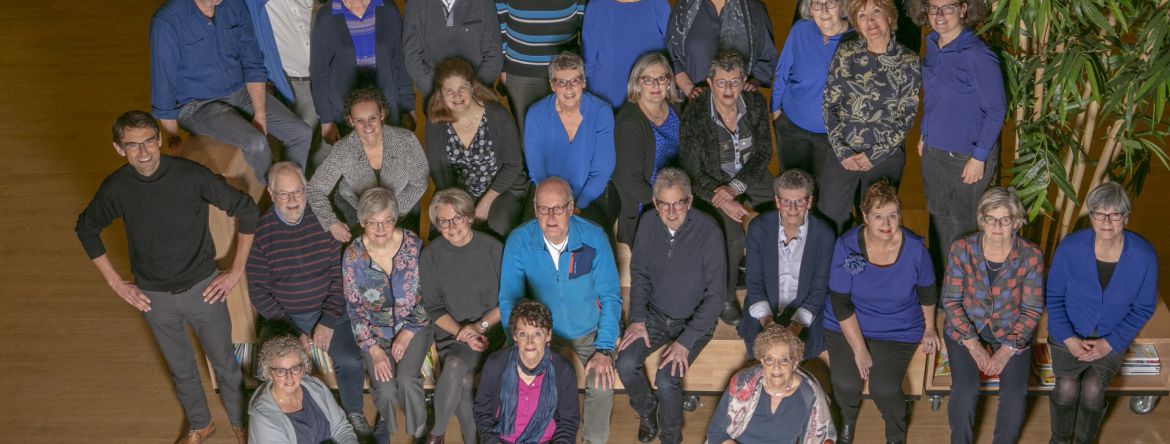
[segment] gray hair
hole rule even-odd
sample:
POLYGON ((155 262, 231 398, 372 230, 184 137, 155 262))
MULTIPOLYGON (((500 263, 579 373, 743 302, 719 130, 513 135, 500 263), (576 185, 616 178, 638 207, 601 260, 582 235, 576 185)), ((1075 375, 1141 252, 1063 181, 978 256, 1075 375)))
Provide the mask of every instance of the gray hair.
POLYGON ((270 191, 274 191, 275 179, 280 174, 290 174, 298 178, 302 186, 307 185, 307 181, 301 168, 291 161, 282 161, 272 165, 269 169, 266 177, 269 179, 268 188, 270 191))
POLYGON ((653 195, 656 197, 660 192, 673 187, 681 187, 685 195, 692 195, 692 187, 691 182, 688 176, 683 170, 673 167, 665 167, 658 171, 652 186, 653 195))
POLYGON ((472 197, 465 191, 459 188, 449 188, 444 190, 434 193, 428 208, 428 217, 431 223, 437 226, 437 214, 438 210, 441 205, 447 205, 454 209, 457 214, 469 220, 474 219, 475 215, 475 206, 472 197))
MULTIPOLYGON (((811 3, 816 0, 801 0, 799 8, 799 12, 802 19, 809 20, 814 20, 812 14, 811 3)), ((838 6, 839 16, 841 20, 848 21, 848 10, 849 0, 837 0, 838 6)))
POLYGON ((773 194, 778 195, 781 190, 795 190, 802 189, 806 191, 809 197, 813 195, 815 185, 815 181, 810 174, 800 169, 793 168, 786 170, 773 180, 773 194))
POLYGON ((541 189, 552 186, 556 186, 560 187, 568 198, 568 202, 574 202, 571 185, 564 179, 557 176, 550 176, 538 183, 533 194, 533 206, 535 209, 538 205, 535 196, 539 193, 541 189))
POLYGON ((385 188, 379 187, 374 187, 361 194, 357 208, 357 215, 360 221, 364 221, 376 214, 380 213, 384 211, 389 211, 396 221, 398 216, 397 205, 393 192, 385 188))
POLYGON ((1121 185, 1115 182, 1105 182, 1098 186, 1088 193, 1085 200, 1085 206, 1090 213, 1104 209, 1111 208, 1126 217, 1130 214, 1131 208, 1131 200, 1121 185))
POLYGON ((669 85, 664 85, 666 92, 666 100, 672 103, 676 103, 681 101, 681 97, 674 85, 674 74, 669 61, 666 56, 659 52, 651 52, 643 55, 637 60, 632 69, 627 84, 627 101, 632 102, 637 102, 640 98, 642 90, 641 78, 647 68, 656 65, 663 66, 670 81, 669 85))
POLYGON ((551 82, 556 71, 569 70, 577 70, 584 76, 584 62, 581 56, 571 52, 566 51, 560 53, 552 60, 548 66, 548 76, 551 82))
POLYGON ((297 339, 288 335, 284 335, 270 339, 263 344, 259 352, 257 363, 257 378, 262 381, 270 381, 269 370, 273 362, 278 359, 293 353, 297 353, 301 361, 301 365, 305 367, 305 371, 307 372, 311 363, 308 353, 297 339))
POLYGON ((1003 208, 1008 210, 1010 217, 1017 222, 1022 223, 1025 219, 1025 210, 1015 190, 1011 188, 995 186, 988 188, 982 195, 977 206, 978 210, 976 216, 977 220, 997 208, 1003 208))
POLYGON ((733 50, 725 50, 716 54, 709 63, 708 72, 708 78, 714 78, 716 74, 717 69, 729 72, 739 72, 741 77, 747 77, 746 66, 746 62, 743 55, 733 50))

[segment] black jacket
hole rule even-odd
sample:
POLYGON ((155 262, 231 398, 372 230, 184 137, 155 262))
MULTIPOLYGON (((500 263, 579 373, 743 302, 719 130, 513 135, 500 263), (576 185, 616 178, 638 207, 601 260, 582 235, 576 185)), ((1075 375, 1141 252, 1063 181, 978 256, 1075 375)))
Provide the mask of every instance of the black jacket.
POLYGON ((758 92, 745 92, 741 94, 746 106, 746 112, 740 124, 740 132, 749 131, 753 139, 753 145, 747 161, 733 178, 728 176, 721 168, 717 131, 723 131, 713 120, 710 101, 711 93, 709 89, 687 104, 680 121, 680 160, 692 180, 694 194, 709 203, 715 188, 727 184, 736 178, 750 190, 754 185, 770 182, 773 178, 768 168, 772 156, 771 133, 768 110, 764 97, 758 92))
MULTIPOLYGON (((503 106, 496 102, 485 103, 488 130, 500 167, 489 188, 500 193, 511 192, 521 198, 528 190, 529 182, 522 154, 522 143, 513 117, 503 106)), ((447 144, 447 123, 433 123, 428 120, 425 132, 426 145, 425 150, 431 175, 436 191, 454 187, 463 188, 446 152, 447 144)))
MULTIPOLYGON (((614 135, 616 152, 616 163, 612 179, 621 201, 621 215, 618 221, 617 241, 632 246, 641 209, 652 203, 652 193, 650 179, 654 173, 656 145, 654 134, 650 121, 641 110, 637 103, 627 101, 616 114, 614 135)), ((671 104, 675 114, 679 115, 681 132, 681 113, 671 104)))

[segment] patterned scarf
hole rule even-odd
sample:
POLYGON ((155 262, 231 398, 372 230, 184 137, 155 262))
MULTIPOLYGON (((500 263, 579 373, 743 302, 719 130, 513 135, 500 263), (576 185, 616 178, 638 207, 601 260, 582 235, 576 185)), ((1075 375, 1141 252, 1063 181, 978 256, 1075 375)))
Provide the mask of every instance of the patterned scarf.
MULTIPOLYGON (((731 438, 737 439, 746 429, 763 391, 763 369, 760 364, 740 371, 734 375, 728 388, 729 401, 727 411, 729 418, 729 424, 726 431, 731 438)), ((797 367, 796 372, 814 391, 815 398, 803 434, 802 444, 821 444, 827 441, 836 441, 836 430, 832 422, 828 406, 828 398, 816 379, 802 368, 797 367)))
POLYGON ((529 376, 545 375, 541 387, 538 405, 523 432, 517 438, 514 444, 537 444, 552 418, 558 401, 556 373, 551 361, 551 349, 546 346, 544 357, 535 369, 529 370, 520 363, 518 355, 518 347, 513 347, 508 356, 508 360, 500 388, 499 399, 499 419, 492 431, 502 437, 513 435, 517 412, 519 375, 514 370, 517 366, 529 376))

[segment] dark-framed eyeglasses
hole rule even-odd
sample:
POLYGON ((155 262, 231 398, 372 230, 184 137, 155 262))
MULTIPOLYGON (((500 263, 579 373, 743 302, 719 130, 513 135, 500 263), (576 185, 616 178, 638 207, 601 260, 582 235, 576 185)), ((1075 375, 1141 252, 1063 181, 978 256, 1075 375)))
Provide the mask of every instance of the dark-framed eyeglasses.
POLYGON ((298 364, 288 368, 272 367, 268 367, 274 376, 282 378, 290 376, 299 376, 303 374, 305 370, 305 366, 302 364, 298 364))
POLYGON ((466 220, 465 216, 459 214, 451 218, 445 219, 440 217, 436 217, 436 224, 439 228, 444 229, 451 227, 457 226, 461 224, 466 220))
POLYGON ((744 85, 744 81, 741 79, 718 79, 713 82, 716 87, 720 89, 738 89, 744 85))
POLYGON ((160 136, 158 133, 142 142, 125 142, 118 144, 125 150, 142 150, 145 146, 153 149, 161 146, 161 140, 160 136))
POLYGON ((639 78, 641 83, 645 86, 653 86, 657 85, 664 86, 669 86, 672 81, 670 77, 666 75, 657 77, 643 76, 639 78))
POLYGON ((998 218, 991 216, 984 216, 979 219, 985 225, 992 226, 997 225, 1004 228, 1012 226, 1015 220, 1012 216, 1006 216, 998 218))
POLYGON ((836 8, 839 4, 839 0, 828 0, 826 1, 814 1, 810 3, 810 10, 816 11, 827 10, 836 8))
POLYGON ((560 88, 566 88, 570 86, 574 88, 582 86, 584 84, 585 80, 583 76, 579 76, 569 79, 565 79, 553 78, 552 82, 555 87, 560 88))
POLYGON ((291 191, 283 191, 275 193, 275 196, 278 201, 288 201, 292 199, 298 199, 298 200, 304 196, 305 192, 303 188, 297 190, 291 191))
POLYGON ((806 198, 796 199, 795 200, 791 199, 780 198, 778 201, 781 208, 792 208, 796 209, 805 208, 809 204, 809 200, 806 196, 806 198))
POLYGON ((797 359, 790 356, 787 355, 779 357, 766 356, 761 359, 762 363, 767 366, 773 366, 778 365, 787 367, 793 365, 797 362, 797 359))
POLYGON ((537 214, 541 216, 545 216, 552 215, 559 216, 564 214, 572 203, 572 200, 564 204, 555 206, 537 206, 536 209, 537 214))
POLYGON ((673 202, 666 202, 656 199, 655 200, 655 205, 662 211, 680 212, 687 210, 690 203, 691 198, 686 198, 673 202))
POLYGON ((1120 221, 1125 215, 1121 213, 1114 212, 1110 213, 1106 213, 1097 211, 1092 211, 1090 215, 1092 219, 1099 222, 1107 220, 1114 222, 1120 221))
POLYGON ((961 2, 956 2, 941 6, 927 5, 925 8, 927 12, 927 15, 932 16, 941 15, 948 16, 954 14, 957 10, 957 9, 961 4, 961 2))

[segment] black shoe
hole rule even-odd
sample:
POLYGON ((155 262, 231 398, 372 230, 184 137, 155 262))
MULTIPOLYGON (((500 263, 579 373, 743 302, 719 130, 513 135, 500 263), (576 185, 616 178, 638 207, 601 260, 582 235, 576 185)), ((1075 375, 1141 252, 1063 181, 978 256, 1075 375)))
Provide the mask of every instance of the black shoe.
POLYGON ((845 424, 847 425, 843 425, 838 435, 837 444, 852 444, 854 435, 854 425, 850 424, 845 424))
POLYGON ((732 326, 736 326, 739 322, 741 320, 742 314, 736 302, 730 300, 725 302, 722 312, 720 314, 720 319, 725 323, 732 326))
POLYGON ((659 435, 658 412, 658 407, 657 404, 647 416, 640 416, 638 431, 638 439, 640 442, 647 443, 652 441, 659 435))

